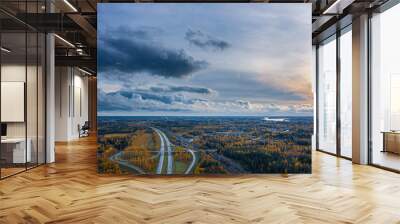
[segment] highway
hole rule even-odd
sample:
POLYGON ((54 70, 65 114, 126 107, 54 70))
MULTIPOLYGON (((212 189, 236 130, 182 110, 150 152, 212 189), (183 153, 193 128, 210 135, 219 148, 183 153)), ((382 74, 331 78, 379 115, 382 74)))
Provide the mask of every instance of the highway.
MULTIPOLYGON (((173 174, 173 166, 174 160, 173 151, 173 147, 171 143, 165 133, 160 130, 156 128, 152 127, 153 130, 159 135, 160 139, 160 150, 159 157, 160 155, 159 162, 157 168, 157 174, 162 174, 163 170, 163 166, 164 160, 165 151, 167 151, 167 167, 166 174, 171 175, 169 174, 173 174)), ((186 148, 187 152, 191 153, 192 157, 192 160, 185 172, 185 174, 189 174, 193 169, 195 165, 196 159, 196 155, 192 149, 186 148)))
MULTIPOLYGON (((163 169, 165 157, 165 152, 167 152, 167 167, 166 174, 171 175, 169 174, 173 174, 173 166, 174 160, 173 151, 173 147, 171 143, 165 133, 160 130, 156 128, 152 127, 153 130, 157 133, 160 138, 160 146, 158 155, 159 157, 159 161, 156 170, 156 174, 163 174, 163 169)), ((141 169, 138 167, 123 160, 120 160, 120 156, 122 152, 117 153, 117 154, 110 157, 111 160, 135 170, 140 174, 144 174, 145 172, 141 169)), ((192 149, 186 148, 186 151, 190 153, 192 156, 192 160, 185 172, 185 174, 189 174, 193 169, 196 161, 196 155, 192 149)))
POLYGON ((168 160, 167 169, 167 174, 173 174, 173 157, 174 159, 172 152, 172 146, 167 136, 161 131, 160 131, 164 139, 165 143, 167 147, 167 151, 168 155, 167 160, 168 158, 167 162, 168 160))
POLYGON ((155 128, 151 128, 158 134, 160 138, 160 144, 159 157, 159 161, 156 172, 158 174, 162 174, 163 165, 164 159, 165 149, 165 145, 163 135, 163 133, 159 130, 155 128))

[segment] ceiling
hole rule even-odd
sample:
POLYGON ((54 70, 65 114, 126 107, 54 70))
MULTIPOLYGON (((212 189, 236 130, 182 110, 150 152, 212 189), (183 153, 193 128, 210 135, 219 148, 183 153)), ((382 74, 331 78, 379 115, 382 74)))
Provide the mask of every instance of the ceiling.
MULTIPOLYGON (((96 73, 97 42, 96 38, 97 32, 97 3, 136 2, 169 2, 161 0, 86 0, 47 0, 47 5, 45 0, 24 1, 18 0, 2 0, 0 3, 0 15, 1 27, 3 32, 17 32, 27 28, 42 32, 55 32, 58 36, 56 39, 56 65, 62 66, 66 65, 71 66, 78 66, 94 73, 96 73)), ((319 41, 335 32, 338 20, 342 20, 341 26, 345 26, 347 18, 347 23, 351 23, 351 16, 364 11, 379 6, 388 0, 261 0, 241 1, 243 0, 218 1, 208 0, 207 2, 258 2, 281 3, 312 3, 313 17, 312 15, 313 29, 312 27, 313 44, 319 41)), ((172 2, 205 2, 204 0, 176 0, 172 2)))

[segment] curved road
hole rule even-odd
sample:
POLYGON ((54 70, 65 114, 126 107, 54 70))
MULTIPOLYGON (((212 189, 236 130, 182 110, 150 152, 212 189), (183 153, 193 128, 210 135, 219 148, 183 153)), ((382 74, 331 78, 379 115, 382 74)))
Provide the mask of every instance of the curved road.
MULTIPOLYGON (((167 157, 167 174, 173 174, 173 167, 174 159, 172 151, 172 145, 165 133, 160 130, 156 128, 152 127, 153 130, 159 135, 160 139, 159 160, 156 171, 156 174, 162 174, 164 162, 165 152, 166 150, 168 154, 167 157)), ((129 167, 132 169, 136 170, 138 173, 142 174, 146 173, 143 170, 138 167, 128 163, 125 161, 119 159, 121 152, 118 153, 110 157, 110 160, 117 162, 122 165, 129 167)), ((196 158, 195 153, 190 149, 185 149, 192 154, 193 159, 191 163, 185 172, 185 174, 188 174, 193 168, 195 164, 196 158)))
POLYGON ((195 164, 196 159, 195 152, 194 154, 193 150, 189 149, 186 149, 187 151, 191 153, 192 157, 192 161, 191 163, 185 172, 185 174, 189 174, 193 168, 195 164))
POLYGON ((135 170, 140 174, 145 174, 145 172, 140 168, 134 165, 127 162, 128 161, 122 160, 121 161, 120 156, 123 152, 122 151, 115 154, 109 158, 112 161, 119 163, 120 165, 128 167, 135 170))

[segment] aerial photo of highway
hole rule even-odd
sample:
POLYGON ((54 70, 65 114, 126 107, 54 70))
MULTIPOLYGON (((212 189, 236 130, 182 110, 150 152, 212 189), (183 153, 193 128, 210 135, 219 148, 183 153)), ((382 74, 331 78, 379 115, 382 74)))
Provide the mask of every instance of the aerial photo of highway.
POLYGON ((215 174, 277 173, 311 173, 311 137, 313 129, 313 117, 278 117, 274 118, 255 116, 242 117, 236 116, 211 116, 207 117, 193 116, 132 116, 128 117, 108 116, 99 116, 98 120, 99 124, 98 137, 99 146, 98 153, 98 170, 102 173, 118 173, 170 175, 215 174))

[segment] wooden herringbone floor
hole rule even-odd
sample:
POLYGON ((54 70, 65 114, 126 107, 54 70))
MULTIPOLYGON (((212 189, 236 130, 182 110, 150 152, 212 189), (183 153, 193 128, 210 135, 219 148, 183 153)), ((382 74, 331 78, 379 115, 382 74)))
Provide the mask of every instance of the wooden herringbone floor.
POLYGON ((400 175, 367 166, 352 165, 349 161, 333 157, 322 153, 314 152, 313 159, 313 175, 270 175, 227 177, 168 177, 158 178, 123 176, 116 177, 96 174, 96 145, 94 137, 80 141, 67 144, 57 145, 57 163, 40 167, 22 174, 0 181, 0 223, 155 223, 306 223, 400 223, 400 175))

